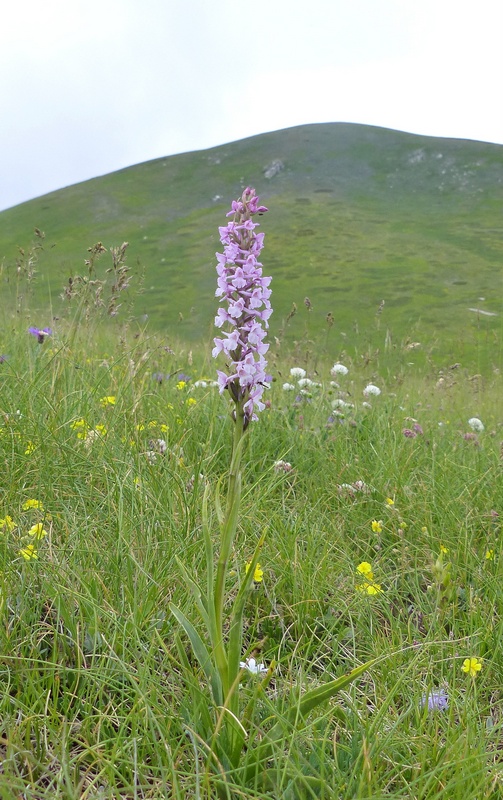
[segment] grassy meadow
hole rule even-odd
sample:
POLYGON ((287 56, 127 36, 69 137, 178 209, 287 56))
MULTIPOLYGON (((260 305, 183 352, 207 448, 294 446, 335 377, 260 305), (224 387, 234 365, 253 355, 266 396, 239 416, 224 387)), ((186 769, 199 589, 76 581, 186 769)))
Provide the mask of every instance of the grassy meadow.
POLYGON ((430 139, 360 126, 306 126, 124 170, 0 212, 0 800, 238 800, 500 800, 503 796, 503 555, 501 541, 503 506, 503 351, 500 214, 503 167, 500 147, 480 143, 430 139), (244 596, 242 669, 233 689, 244 712, 234 720, 211 698, 209 680, 180 616, 197 626, 197 586, 207 586, 207 552, 219 553, 219 531, 233 439, 229 400, 218 392, 212 346, 219 225, 243 181, 253 183, 270 210, 260 223, 265 237, 264 274, 273 276, 267 405, 245 434, 241 512, 225 582, 224 631, 231 640, 234 603, 244 596), (304 699, 373 659, 373 664, 331 698, 301 714, 304 699), (227 724, 246 738, 242 753, 230 768, 218 748, 227 724), (265 537, 249 592, 242 589, 261 535, 265 537), (264 167, 278 157, 284 166, 264 187, 264 167))
POLYGON ((228 582, 230 596, 241 580, 260 533, 268 534, 260 559, 263 576, 250 594, 245 613, 245 643, 266 666, 275 661, 273 679, 263 692, 255 675, 244 676, 239 691, 257 701, 241 766, 215 786, 215 770, 198 735, 196 693, 207 703, 205 681, 167 605, 172 601, 191 615, 191 600, 176 560, 180 558, 193 576, 204 582, 201 506, 205 484, 214 487, 228 468, 231 439, 228 401, 211 384, 215 371, 206 347, 190 348, 115 320, 107 326, 95 317, 61 320, 41 344, 26 328, 46 321, 4 311, 2 334, 0 455, 3 475, 0 499, 1 617, 1 797, 9 798, 207 798, 219 795, 235 798, 442 798, 465 800, 502 797, 502 591, 501 374, 471 375, 463 371, 402 370, 401 355, 386 346, 386 331, 373 330, 380 354, 357 360, 339 352, 349 374, 329 374, 334 362, 272 348, 270 366, 273 380, 266 409, 252 426, 246 449, 242 514, 228 582), (318 708, 295 733, 287 723, 260 775, 245 770, 255 745, 281 716, 285 698, 318 686, 375 656, 380 661, 336 698, 318 708), (300 385, 289 369, 304 368, 312 384, 300 385), (465 674, 462 666, 473 657, 482 669, 465 674), (483 421, 484 430, 476 433, 467 422, 473 416, 483 421), (381 395, 362 394, 369 382, 381 389, 381 395))

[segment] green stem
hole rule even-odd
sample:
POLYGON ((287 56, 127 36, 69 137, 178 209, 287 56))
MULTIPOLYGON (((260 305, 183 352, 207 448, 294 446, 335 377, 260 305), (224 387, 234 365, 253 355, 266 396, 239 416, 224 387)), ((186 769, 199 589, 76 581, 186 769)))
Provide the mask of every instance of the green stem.
POLYGON ((244 435, 244 400, 236 403, 236 415, 231 462, 229 474, 225 517, 221 529, 220 551, 217 565, 214 595, 215 623, 215 631, 220 640, 214 642, 216 662, 221 676, 224 699, 230 691, 228 669, 228 663, 223 642, 223 616, 225 596, 225 583, 228 565, 237 528, 241 495, 241 474, 240 469, 244 435))

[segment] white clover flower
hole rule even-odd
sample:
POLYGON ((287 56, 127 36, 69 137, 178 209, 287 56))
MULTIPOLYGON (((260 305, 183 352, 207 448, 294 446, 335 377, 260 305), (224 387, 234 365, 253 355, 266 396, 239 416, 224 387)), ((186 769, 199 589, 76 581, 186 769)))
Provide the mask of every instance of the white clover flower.
POLYGON ((381 392, 380 388, 373 384, 368 384, 363 391, 364 396, 378 396, 382 393, 381 392))
POLYGON ((92 429, 88 431, 84 434, 84 443, 88 448, 92 446, 93 442, 101 440, 106 433, 106 429, 102 426, 98 426, 96 429, 92 429))
POLYGON ((301 388, 306 388, 315 386, 315 382, 310 379, 306 377, 305 377, 298 380, 298 386, 301 388))
POLYGON ((340 494, 345 495, 349 495, 350 497, 354 497, 356 492, 360 492, 365 494, 369 494, 370 490, 368 486, 362 480, 358 480, 351 484, 343 483, 337 486, 337 490, 340 494))
POLYGON ((366 401, 363 401, 362 403, 362 407, 367 409, 371 409, 372 407, 370 403, 366 401))
POLYGON ((474 432, 483 432, 485 428, 482 422, 479 418, 473 417, 468 420, 468 424, 474 432))
POLYGON ((295 390, 295 386, 293 384, 289 383, 285 382, 282 387, 284 391, 293 391, 295 390))
POLYGON ((335 389, 339 389, 340 387, 340 385, 335 381, 330 381, 330 386, 335 389))
POLYGON ((208 382, 204 380, 198 380, 193 383, 193 387, 196 388, 207 388, 208 384, 208 382))
POLYGON ((355 490, 352 484, 344 483, 337 485, 337 490, 342 493, 345 492, 353 493, 355 490))
POLYGON ((283 460, 279 460, 275 462, 274 461, 273 467, 275 472, 290 472, 292 469, 292 464, 283 460))
POLYGON ((331 368, 330 372, 333 377, 337 375, 347 375, 349 371, 347 367, 341 363, 337 363, 331 368))
POLYGON ((345 401, 341 398, 338 398, 332 401, 332 408, 335 409, 350 409, 354 408, 354 405, 345 401))
POLYGON ((240 663, 240 668, 248 671, 252 674, 259 675, 267 673, 267 669, 263 663, 257 663, 253 657, 251 657, 240 663))
POLYGON ((306 372, 307 371, 302 368, 298 367, 294 367, 290 369, 290 375, 295 378, 301 378, 301 379, 306 377, 306 372))

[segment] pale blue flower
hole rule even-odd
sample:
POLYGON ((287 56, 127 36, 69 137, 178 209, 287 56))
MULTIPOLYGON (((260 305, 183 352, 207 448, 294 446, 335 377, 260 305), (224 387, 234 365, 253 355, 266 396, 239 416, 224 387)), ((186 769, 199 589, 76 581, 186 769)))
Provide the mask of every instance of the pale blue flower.
POLYGON ((422 695, 421 702, 421 708, 425 708, 427 706, 428 711, 433 711, 437 710, 442 711, 447 710, 449 703, 448 693, 443 689, 439 689, 432 689, 428 692, 422 695))

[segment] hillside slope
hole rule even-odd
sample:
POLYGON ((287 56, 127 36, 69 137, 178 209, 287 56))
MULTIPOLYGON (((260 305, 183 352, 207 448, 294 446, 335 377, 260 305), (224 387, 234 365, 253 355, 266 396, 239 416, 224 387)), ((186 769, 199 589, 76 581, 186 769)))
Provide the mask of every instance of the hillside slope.
POLYGON ((415 339, 440 359, 465 359, 473 365, 497 366, 501 361, 503 277, 500 227, 503 196, 503 147, 478 142, 438 139, 359 125, 337 123, 302 126, 254 137, 207 150, 158 159, 63 189, 0 213, 0 257, 3 261, 3 295, 12 285, 17 246, 28 247, 34 226, 45 232, 46 237, 38 265, 36 301, 44 306, 49 286, 54 304, 69 275, 82 272, 87 247, 99 240, 107 247, 129 241, 129 265, 139 264, 145 274, 144 291, 135 301, 134 314, 149 316, 151 325, 193 340, 209 336, 214 310, 214 253, 219 247, 217 230, 231 201, 247 183, 254 186, 271 211, 260 220, 267 239, 263 257, 266 273, 273 274, 273 334, 277 334, 293 303, 298 304, 301 324, 292 322, 290 338, 329 336, 324 345, 335 354, 355 340, 355 332, 374 328, 374 318, 382 300, 381 329, 390 329, 392 341, 415 339), (328 332, 325 319, 330 312, 336 321, 328 332), (302 307, 306 295, 313 305, 309 313, 302 307))

